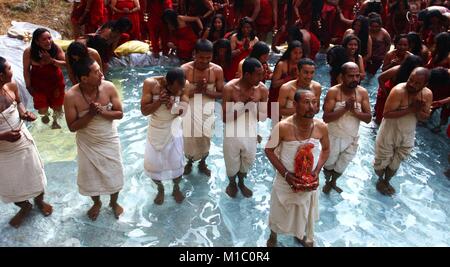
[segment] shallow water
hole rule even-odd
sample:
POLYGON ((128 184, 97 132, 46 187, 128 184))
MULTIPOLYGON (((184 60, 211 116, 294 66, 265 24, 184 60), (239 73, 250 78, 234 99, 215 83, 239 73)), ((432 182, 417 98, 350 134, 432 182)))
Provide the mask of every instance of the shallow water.
MULTIPOLYGON (((207 178, 194 172, 185 178, 181 186, 186 195, 185 203, 177 205, 171 196, 171 183, 166 183, 166 197, 164 205, 158 207, 152 203, 157 189, 143 171, 143 156, 148 120, 140 114, 140 97, 143 80, 149 76, 162 74, 166 71, 160 67, 114 70, 108 76, 118 87, 122 95, 125 114, 119 125, 125 176, 125 186, 119 199, 126 211, 119 220, 115 220, 111 211, 107 206, 109 197, 102 197, 104 207, 96 222, 91 222, 85 214, 91 203, 89 199, 80 195, 77 190, 74 135, 66 130, 50 130, 38 122, 30 127, 44 160, 48 180, 47 199, 56 208, 52 216, 44 219, 35 209, 19 230, 9 227, 8 221, 17 211, 13 205, 0 204, 0 246, 264 246, 269 233, 267 226, 271 188, 274 172, 263 151, 264 142, 258 148, 256 162, 249 174, 248 185, 255 191, 252 199, 245 199, 239 193, 236 199, 229 198, 224 191, 227 181, 222 153, 222 139, 214 136, 208 163, 212 171, 212 178, 207 178)), ((372 167, 374 144, 377 129, 372 125, 360 124, 360 145, 357 155, 338 182, 344 192, 340 195, 333 191, 329 196, 320 193, 320 220, 316 223, 315 238, 318 246, 450 246, 450 181, 442 174, 448 166, 447 155, 450 150, 450 143, 443 133, 436 135, 423 127, 418 127, 415 147, 410 158, 403 163, 392 183, 398 193, 392 198, 383 196, 375 190, 376 179, 372 167)), ((316 80, 324 86, 322 101, 329 86, 328 68, 322 63, 318 68, 316 80)), ((376 78, 362 82, 369 91, 372 107, 376 96, 376 78)), ((298 246, 292 237, 280 235, 279 246, 298 246)), ((269 134, 270 120, 260 124, 263 133, 269 134)), ((222 133, 222 123, 217 119, 215 132, 222 133)))

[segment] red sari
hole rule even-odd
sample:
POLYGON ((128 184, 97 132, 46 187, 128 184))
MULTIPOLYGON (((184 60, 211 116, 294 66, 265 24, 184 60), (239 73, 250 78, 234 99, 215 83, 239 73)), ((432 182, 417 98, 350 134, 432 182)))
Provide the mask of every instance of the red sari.
POLYGON ((190 26, 185 26, 187 27, 179 28, 175 31, 177 32, 173 32, 170 38, 170 40, 174 43, 177 48, 177 57, 183 60, 191 60, 192 58, 192 53, 195 47, 195 43, 197 42, 198 38, 198 37, 190 26))
POLYGON ((270 0, 261 0, 260 2, 260 6, 261 8, 259 13, 255 21, 255 27, 257 32, 260 33, 265 33, 270 32, 273 28, 273 11, 272 6, 270 0))
MULTIPOLYGON (((268 103, 268 115, 270 119, 272 116, 271 103, 273 103, 278 102, 279 92, 281 86, 275 87, 271 85, 269 90, 268 103)), ((282 74, 281 79, 283 79, 283 84, 292 80, 296 78, 297 77, 292 77, 290 76, 290 72, 289 63, 288 66, 288 72, 282 74)))
POLYGON ((389 80, 385 82, 384 89, 380 86, 378 90, 376 102, 374 107, 376 116, 375 121, 377 124, 381 124, 383 118, 383 114, 386 101, 388 96, 391 89, 395 86, 393 80, 389 80))
MULTIPOLYGON (((114 13, 112 17, 115 21, 116 20, 122 17, 126 17, 132 22, 131 37, 133 39, 141 40, 140 18, 139 12, 135 12, 131 13, 127 13, 129 14, 121 13, 114 13)), ((120 1, 117 1, 115 8, 122 10, 127 7, 130 11, 131 10, 135 8, 135 5, 133 0, 124 0, 120 1)))
POLYGON ((232 57, 232 61, 230 71, 235 76, 237 72, 239 67, 239 63, 245 58, 248 57, 252 50, 252 49, 251 45, 250 48, 248 50, 244 50, 244 42, 238 42, 237 45, 236 49, 241 49, 241 53, 233 58, 232 57))
MULTIPOLYGON (((89 13, 84 24, 85 26, 85 34, 97 32, 95 31, 105 22, 106 18, 105 9, 103 0, 93 0, 91 6, 89 13)), ((80 21, 81 16, 82 16, 86 8, 87 0, 82 0, 78 5, 74 5, 71 15, 71 22, 74 24, 78 24, 80 21)))
POLYGON ((149 35, 152 47, 152 52, 158 55, 161 51, 161 46, 164 54, 168 54, 169 48, 167 47, 168 37, 168 30, 162 20, 162 16, 165 9, 172 9, 173 5, 172 0, 165 0, 162 2, 159 0, 147 0, 147 7, 149 18, 147 25, 149 31, 149 35))
POLYGON ((33 90, 32 94, 35 109, 41 109, 50 107, 51 109, 57 108, 62 106, 64 101, 64 93, 65 85, 63 73, 59 67, 52 64, 45 65, 31 65, 30 76, 31 86, 33 90), (55 96, 55 92, 58 92, 58 96, 55 96))

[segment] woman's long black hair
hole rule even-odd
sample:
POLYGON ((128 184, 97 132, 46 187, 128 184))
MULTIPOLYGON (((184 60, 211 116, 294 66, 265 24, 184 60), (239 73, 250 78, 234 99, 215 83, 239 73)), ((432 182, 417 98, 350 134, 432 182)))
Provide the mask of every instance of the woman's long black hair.
POLYGON ((361 27, 360 31, 357 35, 357 36, 360 40, 360 51, 361 55, 366 56, 367 54, 368 46, 367 48, 368 43, 369 33, 369 21, 367 17, 360 15, 353 21, 352 26, 354 30, 354 26, 357 21, 361 22, 361 27))
POLYGON ((423 61, 421 57, 419 56, 413 55, 409 55, 405 60, 400 66, 396 76, 394 80, 395 84, 396 85, 400 83, 406 82, 408 79, 413 70, 417 67, 423 66, 423 61))
POLYGON ((173 25, 172 26, 176 29, 180 28, 179 27, 178 18, 178 13, 175 11, 171 9, 166 9, 163 14, 162 17, 163 21, 167 24, 173 25))
POLYGON ((214 15, 211 21, 209 33, 207 39, 212 40, 215 32, 216 32, 216 30, 214 26, 214 23, 216 19, 220 19, 222 23, 222 28, 220 31, 220 37, 223 38, 226 32, 226 22, 225 17, 221 14, 218 14, 214 15))
MULTIPOLYGON (((40 51, 44 49, 37 44, 39 38, 42 34, 46 32, 50 33, 50 31, 44 28, 37 28, 33 33, 32 37, 31 48, 31 57, 34 61, 38 62, 41 60, 40 51)), ((53 59, 54 58, 55 58, 57 54, 58 50, 56 45, 52 41, 51 49, 47 51, 53 59)))
POLYGON ((239 21, 239 25, 237 31, 237 39, 242 41, 243 37, 242 29, 245 24, 250 24, 252 28, 252 31, 250 32, 249 39, 253 41, 256 36, 255 29, 254 25, 250 19, 251 18, 245 17, 239 21))
POLYGON ((419 34, 415 32, 411 32, 407 34, 408 43, 409 43, 410 52, 415 55, 420 56, 422 55, 422 42, 421 38, 419 34))
POLYGON ((225 60, 226 67, 232 66, 231 65, 232 53, 231 48, 231 44, 229 40, 224 38, 217 40, 213 45, 213 62, 218 62, 219 49, 225 48, 226 50, 225 56, 226 62, 225 60))
POLYGON ((346 49, 349 42, 353 40, 356 40, 358 44, 358 48, 355 53, 354 58, 355 56, 355 61, 358 65, 358 59, 360 54, 361 48, 361 42, 359 38, 355 35, 352 34, 345 37, 342 42, 342 46, 346 49))
POLYGON ((450 33, 446 32, 443 32, 436 35, 435 40, 435 49, 433 53, 433 57, 432 62, 434 63, 438 63, 447 58, 450 52, 450 33))

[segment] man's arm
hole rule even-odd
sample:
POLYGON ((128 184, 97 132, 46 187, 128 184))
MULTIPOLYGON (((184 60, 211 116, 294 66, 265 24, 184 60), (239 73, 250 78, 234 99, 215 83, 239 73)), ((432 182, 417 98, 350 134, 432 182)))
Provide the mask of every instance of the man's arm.
POLYGON ((161 99, 154 101, 153 102, 153 98, 152 91, 155 86, 157 86, 157 81, 153 78, 149 78, 144 81, 143 87, 143 91, 141 99, 141 111, 142 115, 146 116, 150 115, 156 111, 161 105, 162 104, 161 99))
POLYGON ((338 109, 335 112, 334 109, 336 102, 336 88, 331 88, 328 92, 325 98, 323 106, 323 121, 326 123, 332 122, 339 119, 342 115, 343 115, 348 111, 344 108, 338 109))
POLYGON ((313 85, 312 85, 317 102, 317 111, 320 111, 320 100, 322 89, 321 85, 319 84, 321 83, 315 82, 313 80, 313 85))
POLYGON ((64 111, 67 124, 68 127, 71 132, 75 132, 87 126, 90 121, 97 115, 90 111, 87 114, 80 118, 78 116, 77 111, 74 100, 74 95, 73 97, 72 92, 70 92, 65 95, 64 104, 64 111))
POLYGON ((419 111, 417 113, 417 117, 419 121, 425 121, 430 117, 431 111, 432 98, 433 98, 432 92, 430 89, 426 88, 424 88, 423 96, 423 100, 425 103, 424 107, 419 111))
POLYGON ((282 85, 279 91, 279 95, 278 99, 280 114, 282 116, 289 116, 295 113, 295 107, 287 108, 286 107, 289 97, 289 95, 290 89, 288 84, 283 84, 285 85, 282 85))
POLYGON ((357 118, 360 120, 365 122, 366 123, 370 123, 371 119, 372 118, 370 105, 369 98, 367 91, 364 89, 362 90, 360 90, 360 94, 362 97, 361 103, 361 107, 362 111, 360 112, 355 109, 352 110, 352 114, 357 118))
POLYGON ((112 83, 106 81, 103 83, 106 83, 105 88, 109 94, 110 100, 112 104, 112 110, 103 110, 103 108, 99 114, 99 115, 106 119, 111 120, 122 119, 123 117, 123 113, 122 104, 116 88, 115 87, 112 83))
POLYGON ((261 84, 260 89, 261 98, 258 103, 258 109, 257 120, 260 121, 265 121, 267 118, 268 113, 267 112, 268 94, 268 88, 264 85, 261 84))
POLYGON ((322 135, 321 139, 320 137, 321 148, 322 146, 321 151, 319 157, 318 162, 314 171, 313 172, 317 178, 321 170, 328 158, 330 153, 330 146, 328 130, 327 125, 323 123, 320 123, 319 126, 320 131, 322 135))
POLYGON ((209 97, 216 99, 218 99, 222 98, 222 93, 224 86, 224 76, 222 68, 219 66, 215 66, 214 69, 214 73, 216 78, 215 83, 215 91, 212 91, 206 90, 205 94, 209 97))

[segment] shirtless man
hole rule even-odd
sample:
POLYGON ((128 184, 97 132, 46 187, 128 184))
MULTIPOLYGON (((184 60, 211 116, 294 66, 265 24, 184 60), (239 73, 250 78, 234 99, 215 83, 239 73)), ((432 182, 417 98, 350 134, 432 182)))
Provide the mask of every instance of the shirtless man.
POLYGON ((316 112, 320 111, 320 98, 322 89, 320 83, 313 80, 314 75, 316 66, 313 60, 306 58, 300 60, 298 64, 298 76, 296 80, 289 81, 281 86, 279 95, 278 100, 280 108, 280 115, 285 118, 295 113, 294 100, 294 96, 297 90, 299 89, 312 91, 315 94, 317 102, 317 108, 316 112))
POLYGON ((184 151, 188 161, 185 167, 184 175, 191 174, 192 169, 192 165, 194 161, 200 160, 198 167, 200 172, 208 176, 212 175, 206 163, 206 159, 209 153, 210 145, 210 141, 214 127, 214 117, 215 100, 222 97, 222 92, 224 85, 224 79, 222 67, 211 62, 213 54, 213 45, 208 39, 201 39, 196 42, 194 61, 189 62, 181 66, 189 83, 188 87, 190 100, 189 98, 190 107, 184 119, 184 151))
POLYGON ((252 191, 244 185, 244 180, 248 172, 256 157, 257 135, 257 122, 266 120, 267 114, 267 110, 268 92, 267 88, 261 81, 264 77, 264 72, 261 64, 256 58, 247 58, 243 64, 243 77, 238 79, 234 79, 227 83, 224 88, 222 106, 223 110, 224 132, 223 150, 227 175, 229 179, 229 184, 226 189, 226 193, 232 198, 236 197, 238 186, 244 197, 252 197, 252 191), (235 180, 237 175, 239 180, 237 186, 235 180))
POLYGON ((117 202, 119 193, 123 186, 124 179, 119 138, 116 125, 112 122, 123 117, 122 105, 116 87, 110 82, 102 80, 103 74, 100 70, 100 65, 88 57, 73 64, 73 70, 80 82, 71 88, 66 94, 64 105, 67 124, 70 131, 76 133, 76 138, 78 154, 78 175, 77 182, 80 194, 91 197, 94 203, 87 213, 90 220, 97 220, 102 204, 100 200, 100 195, 110 195, 110 201, 109 205, 113 210, 114 214, 117 220, 124 210, 117 202))
POLYGON ((382 122, 376 138, 374 169, 379 178, 376 187, 378 191, 385 195, 391 195, 396 192, 389 182, 396 173, 402 161, 408 157, 414 146, 415 132, 417 121, 426 121, 430 115, 433 96, 431 90, 426 87, 430 75, 429 70, 422 67, 417 67, 411 74, 407 82, 396 85, 390 92, 385 105, 382 122))

